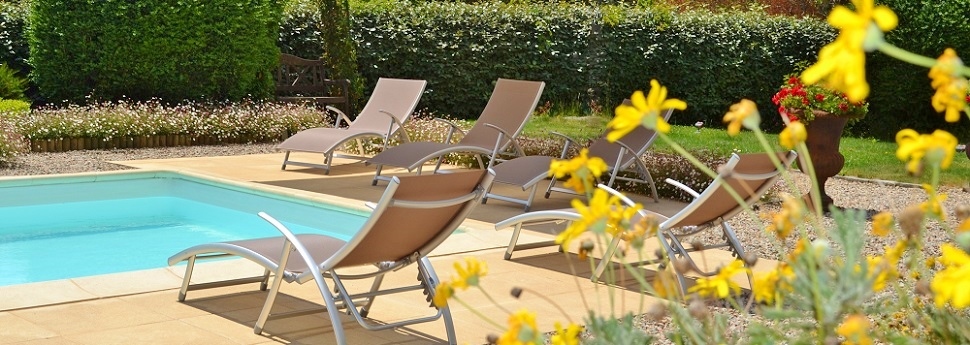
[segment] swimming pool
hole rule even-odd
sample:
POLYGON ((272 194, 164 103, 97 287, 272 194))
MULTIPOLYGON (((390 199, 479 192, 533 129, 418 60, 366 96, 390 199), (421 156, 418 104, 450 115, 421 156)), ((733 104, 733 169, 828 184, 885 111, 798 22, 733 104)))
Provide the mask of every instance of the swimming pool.
POLYGON ((82 174, 60 177, 0 178, 0 286, 163 267, 167 265, 168 256, 190 246, 203 243, 280 235, 275 229, 256 215, 260 210, 273 215, 297 233, 315 232, 346 239, 359 229, 368 215, 367 211, 346 209, 318 200, 291 195, 257 185, 216 180, 200 176, 164 171, 138 171, 130 172, 82 174))

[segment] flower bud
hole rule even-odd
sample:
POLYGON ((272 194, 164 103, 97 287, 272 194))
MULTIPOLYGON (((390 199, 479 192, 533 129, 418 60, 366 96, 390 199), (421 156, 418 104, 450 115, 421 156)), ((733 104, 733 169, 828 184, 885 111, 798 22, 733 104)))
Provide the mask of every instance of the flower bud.
POLYGON ((662 319, 666 316, 667 309, 664 303, 654 303, 647 311, 645 316, 650 320, 654 321, 658 321, 662 319))
POLYGON ((691 271, 692 269, 689 259, 681 257, 680 258, 676 258, 673 262, 674 269, 679 273, 684 274, 691 271))
POLYGON ((510 292, 511 296, 512 296, 517 299, 522 295, 523 291, 523 289, 518 287, 513 287, 510 292))
POLYGON ((495 344, 498 342, 499 338, 499 336, 495 334, 489 333, 486 338, 487 344, 495 344))
POLYGON ((705 319, 710 315, 709 310, 706 304, 702 299, 695 296, 696 297, 692 298, 688 305, 688 311, 691 316, 699 320, 705 319))
POLYGON ((969 218, 970 218, 970 205, 965 204, 961 204, 956 207, 955 214, 958 220, 963 220, 969 218))
POLYGON ((907 238, 913 238, 919 235, 922 227, 924 216, 924 210, 918 205, 910 205, 901 212, 898 219, 898 223, 900 228, 907 238))

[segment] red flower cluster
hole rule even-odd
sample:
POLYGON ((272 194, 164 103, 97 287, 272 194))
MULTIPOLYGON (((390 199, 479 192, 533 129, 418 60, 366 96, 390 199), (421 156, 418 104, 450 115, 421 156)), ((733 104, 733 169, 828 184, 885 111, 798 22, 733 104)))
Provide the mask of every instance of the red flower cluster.
POLYGON ((867 103, 856 104, 849 101, 843 93, 826 88, 818 84, 808 85, 803 84, 797 75, 789 75, 780 89, 772 98, 772 102, 777 106, 780 113, 791 121, 811 121, 814 117, 813 111, 818 110, 841 116, 862 117, 867 113, 868 107, 867 103))

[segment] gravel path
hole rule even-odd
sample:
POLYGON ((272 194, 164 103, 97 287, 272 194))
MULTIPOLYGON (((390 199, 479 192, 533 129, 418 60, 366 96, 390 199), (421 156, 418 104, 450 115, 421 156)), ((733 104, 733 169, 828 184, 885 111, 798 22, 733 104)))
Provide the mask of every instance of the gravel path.
MULTIPOLYGON (((243 145, 204 146, 98 151, 76 151, 61 153, 33 153, 18 158, 15 164, 0 168, 0 176, 64 173, 128 169, 107 161, 256 154, 275 152, 272 144, 241 144, 243 145)), ((853 178, 834 178, 829 181, 826 188, 839 207, 867 210, 869 214, 884 210, 897 214, 907 206, 924 201, 927 197, 923 190, 912 184, 872 181, 853 178)), ((789 190, 780 182, 764 201, 758 205, 758 215, 740 214, 730 221, 748 252, 760 258, 778 259, 780 247, 764 232, 764 222, 760 218, 779 209, 780 193, 789 190)), ((958 205, 970 205, 970 194, 963 188, 944 187, 940 190, 948 196, 944 203, 951 228, 957 224, 953 213, 958 205)), ((940 223, 930 222, 925 238, 925 247, 928 255, 939 255, 940 244, 950 240, 940 223)), ((637 323, 651 334, 659 335, 670 330, 670 316, 657 318, 644 315, 637 318, 637 323)), ((882 255, 884 247, 895 242, 895 237, 881 238, 868 235, 864 251, 869 255, 882 255)), ((741 332, 746 325, 747 317, 742 317, 737 309, 713 308, 731 315, 730 329, 734 332, 741 332)), ((799 173, 794 173, 795 183, 803 190, 807 190, 809 178, 799 173)), ((705 236, 711 242, 720 240, 720 236, 709 230, 705 236)), ((832 219, 826 217, 825 222, 833 225, 832 219)), ((795 241, 790 240, 785 244, 790 247, 795 241)))

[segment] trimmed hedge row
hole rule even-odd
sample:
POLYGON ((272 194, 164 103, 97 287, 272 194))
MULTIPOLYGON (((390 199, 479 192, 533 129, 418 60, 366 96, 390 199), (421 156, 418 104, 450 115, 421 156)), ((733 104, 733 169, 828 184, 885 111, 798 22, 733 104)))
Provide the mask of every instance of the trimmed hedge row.
POLYGON ((42 96, 52 101, 87 102, 89 97, 98 100, 117 100, 125 97, 138 100, 158 98, 174 102, 185 100, 239 100, 249 97, 263 98, 271 96, 274 86, 270 72, 278 62, 277 38, 282 8, 277 0, 179 0, 33 0, 30 6, 28 36, 33 82, 37 85, 42 96))
MULTIPOLYGON (((429 79, 428 90, 420 105, 436 112, 466 118, 476 118, 488 98, 495 79, 499 77, 542 80, 548 84, 542 99, 557 105, 581 104, 588 108, 611 107, 637 90, 648 88, 650 79, 656 78, 669 87, 673 97, 683 98, 692 106, 672 121, 679 124, 692 124, 698 120, 717 125, 729 105, 744 97, 756 100, 765 107, 766 117, 773 117, 769 99, 796 61, 812 59, 820 46, 834 37, 834 32, 819 21, 765 16, 757 14, 673 14, 665 11, 611 6, 597 8, 581 5, 553 4, 510 5, 504 4, 421 3, 404 6, 386 1, 354 5, 352 14, 354 40, 359 43, 358 59, 362 74, 371 86, 381 76, 429 79)), ((298 29, 281 33, 281 46, 293 54, 311 56, 319 53, 310 21, 318 20, 305 6, 289 12, 282 27, 298 29)), ((781 122, 767 124, 780 129, 781 122)))

